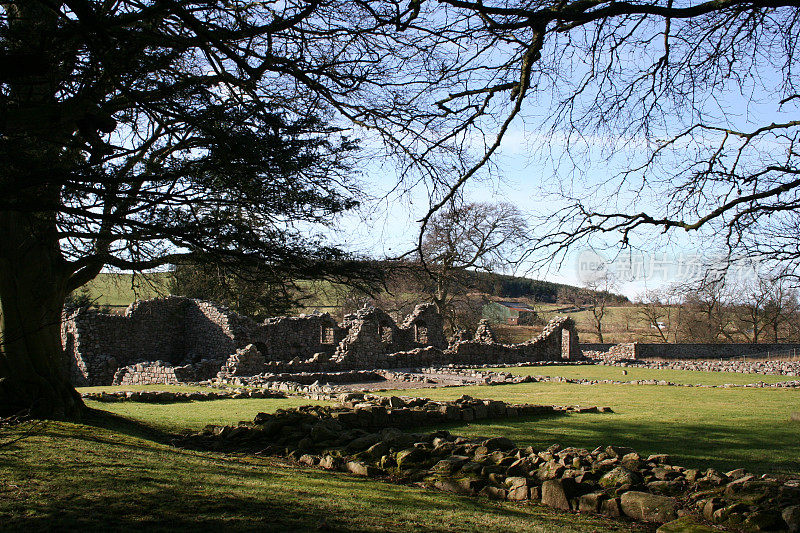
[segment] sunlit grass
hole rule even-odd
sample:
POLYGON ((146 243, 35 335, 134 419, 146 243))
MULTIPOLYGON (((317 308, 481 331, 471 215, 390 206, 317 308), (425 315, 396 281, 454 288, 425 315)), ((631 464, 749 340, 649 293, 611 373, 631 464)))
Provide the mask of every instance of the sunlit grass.
POLYGON ((611 380, 624 381, 647 380, 661 380, 675 383, 701 385, 748 384, 757 382, 774 383, 800 378, 776 375, 748 374, 729 372, 708 372, 681 370, 658 369, 596 365, 553 365, 546 366, 495 368, 490 370, 507 372, 512 374, 523 375, 558 376, 568 378, 580 378, 594 380, 611 380))
POLYGON ((258 412, 273 412, 277 409, 297 407, 304 405, 326 403, 306 399, 301 397, 288 397, 290 398, 246 399, 233 399, 185 402, 166 404, 130 402, 107 402, 85 401, 90 408, 101 409, 122 416, 133 419, 167 432, 177 433, 189 430, 194 431, 201 429, 209 424, 221 425, 236 424, 240 421, 251 422, 258 412))
POLYGON ((800 412, 800 391, 784 389, 725 389, 632 385, 589 385, 549 383, 391 391, 382 394, 413 395, 448 400, 467 394, 477 398, 491 398, 517 403, 594 406, 611 406, 613 414, 581 414, 535 419, 518 419, 454 424, 448 427, 453 434, 476 435, 505 435, 524 445, 543 447, 556 443, 587 448, 611 444, 631 447, 642 453, 668 453, 674 456, 676 464, 691 466, 712 466, 724 470, 743 467, 759 472, 773 471, 800 472, 800 423, 790 420, 791 412, 800 412))

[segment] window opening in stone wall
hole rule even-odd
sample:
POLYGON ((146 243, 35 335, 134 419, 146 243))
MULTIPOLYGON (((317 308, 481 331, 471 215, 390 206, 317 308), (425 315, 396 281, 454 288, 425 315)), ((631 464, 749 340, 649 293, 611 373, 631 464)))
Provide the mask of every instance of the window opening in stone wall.
POLYGON ((333 327, 325 326, 321 326, 321 344, 331 345, 335 344, 335 332, 333 327))
POLYGON ((570 359, 571 334, 570 331, 564 328, 561 333, 562 349, 562 359, 570 359))
POLYGON ((379 325, 379 335, 383 343, 389 343, 389 344, 393 342, 393 331, 391 326, 385 325, 379 325))
POLYGON ((415 323, 415 341, 420 344, 428 344, 428 329, 426 324, 422 323, 415 323))

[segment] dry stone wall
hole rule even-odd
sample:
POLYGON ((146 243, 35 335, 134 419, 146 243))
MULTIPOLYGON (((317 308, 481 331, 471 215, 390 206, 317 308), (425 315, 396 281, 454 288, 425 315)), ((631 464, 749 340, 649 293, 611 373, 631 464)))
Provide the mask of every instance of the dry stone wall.
POLYGON ((339 325, 329 314, 319 314, 272 318, 261 323, 211 303, 180 297, 169 298, 135 302, 121 315, 110 315, 84 309, 69 313, 62 326, 62 341, 69 373, 75 386, 116 384, 172 383, 257 375, 267 373, 329 372, 384 368, 401 368, 453 364, 511 363, 571 359, 581 356, 574 324, 569 318, 555 318, 536 339, 517 345, 498 344, 485 324, 476 339, 456 342, 448 348, 441 318, 433 304, 421 304, 399 325, 386 313, 376 308, 365 308, 349 316, 339 325))
POLYGON ((146 363, 140 363, 120 368, 114 375, 112 385, 119 385, 165 384, 177 384, 193 380, 195 376, 194 369, 189 365, 174 367, 159 361, 146 363))
POLYGON ((603 352, 605 356, 617 359, 629 359, 663 361, 676 360, 691 360, 745 358, 762 358, 778 356, 790 357, 800 355, 800 344, 792 343, 764 344, 741 343, 731 344, 683 343, 646 343, 635 342, 616 344, 582 344, 581 348, 585 351, 592 351, 603 352))

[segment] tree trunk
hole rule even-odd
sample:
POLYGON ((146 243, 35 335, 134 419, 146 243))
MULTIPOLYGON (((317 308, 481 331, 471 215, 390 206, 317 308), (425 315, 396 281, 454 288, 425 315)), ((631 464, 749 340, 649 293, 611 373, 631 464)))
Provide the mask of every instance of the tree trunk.
POLYGON ((63 304, 66 296, 69 274, 55 238, 55 222, 47 215, 31 214, 6 211, 0 213, 0 329, 0 416, 8 416, 27 411, 33 416, 41 418, 73 419, 79 417, 84 408, 81 398, 69 381, 66 362, 62 350, 60 330, 63 304))

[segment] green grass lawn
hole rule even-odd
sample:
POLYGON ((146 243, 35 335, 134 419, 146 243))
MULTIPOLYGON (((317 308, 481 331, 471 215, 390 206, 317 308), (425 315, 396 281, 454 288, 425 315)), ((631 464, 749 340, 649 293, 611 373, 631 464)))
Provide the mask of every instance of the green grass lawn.
POLYGON ((491 370, 502 371, 517 375, 558 376, 568 378, 579 378, 597 380, 614 380, 623 381, 646 380, 663 380, 675 383, 703 385, 746 384, 759 382, 774 383, 798 379, 797 377, 791 377, 775 375, 747 374, 728 372, 707 372, 629 367, 623 368, 614 366, 592 365, 573 365, 567 366, 554 365, 546 366, 495 368, 491 370), (622 373, 627 370, 627 375, 622 373))
MULTIPOLYGON (((100 417, 90 425, 49 422, 41 432, 14 444, 0 447, 0 531, 102 530, 107 531, 376 531, 385 532, 440 531, 473 532, 630 531, 634 527, 622 522, 555 511, 540 505, 496 502, 478 498, 463 497, 293 466, 267 458, 241 457, 182 450, 140 437, 149 430, 124 421, 100 417)), ((17 434, 20 428, 0 429, 0 444, 17 434)))
POLYGON ((514 439, 518 445, 548 446, 555 443, 592 449, 600 444, 629 446, 644 454, 669 453, 675 457, 674 463, 686 466, 714 467, 724 471, 743 466, 755 472, 800 472, 800 423, 790 421, 791 412, 800 412, 800 391, 783 389, 723 389, 630 385, 589 385, 550 383, 531 383, 513 385, 391 391, 382 394, 414 395, 447 400, 467 394, 477 398, 490 398, 520 403, 593 406, 611 406, 614 414, 580 414, 534 419, 521 419, 453 424, 447 428, 454 434, 473 435, 503 435, 514 439))
POLYGON ((138 421, 163 431, 174 433, 180 433, 188 430, 196 431, 210 424, 220 425, 235 424, 241 421, 251 422, 258 412, 273 412, 277 409, 296 407, 303 405, 326 403, 298 397, 291 397, 284 399, 232 399, 165 404, 130 402, 108 402, 86 401, 87 406, 106 411, 138 421))
MULTIPOLYGON (((91 407, 116 414, 94 412, 85 425, 50 422, 40 431, 17 443, 4 446, 21 428, 0 428, 0 530, 20 530, 109 529, 186 530, 210 527, 228 530, 305 531, 595 531, 629 530, 630 525, 550 510, 539 505, 503 503, 456 496, 316 470, 297 468, 275 459, 227 455, 181 450, 164 444, 174 432, 252 419, 257 412, 312 403, 304 398, 244 399, 169 404, 111 403, 88 402, 91 407)), ((647 386, 535 383, 503 386, 405 390, 394 393, 450 399, 466 394, 509 401, 564 405, 609 405, 614 414, 585 414, 453 424, 447 426, 451 433, 465 435, 506 435, 521 445, 548 446, 553 443, 591 448, 606 444, 628 445, 643 453, 671 453, 676 464, 726 470, 742 466, 756 472, 800 472, 800 423, 788 421, 791 412, 800 411, 800 390, 724 389, 647 386)), ((540 367, 513 370, 560 374, 579 370, 599 378, 617 367, 540 367)), ((627 377, 679 380, 679 376, 644 369, 647 373, 627 377)), ((705 379, 715 381, 721 376, 707 375, 705 379)))

